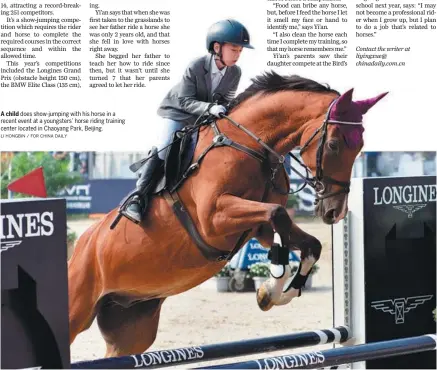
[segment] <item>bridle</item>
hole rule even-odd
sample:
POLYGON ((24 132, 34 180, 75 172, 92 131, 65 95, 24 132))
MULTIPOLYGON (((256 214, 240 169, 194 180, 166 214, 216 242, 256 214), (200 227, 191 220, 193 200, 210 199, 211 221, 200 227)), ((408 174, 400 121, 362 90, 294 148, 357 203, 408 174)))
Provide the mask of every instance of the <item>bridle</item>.
MULTIPOLYGON (((290 151, 288 155, 300 164, 306 170, 306 176, 302 175, 296 168, 290 165, 290 169, 304 180, 304 184, 296 191, 283 194, 294 194, 304 189, 307 185, 314 188, 316 195, 315 204, 324 199, 343 193, 349 193, 350 189, 350 181, 340 181, 323 174, 323 168, 322 164, 323 160, 324 148, 326 141, 329 124, 362 125, 362 122, 357 122, 339 121, 330 119, 330 113, 338 98, 336 98, 331 103, 326 113, 325 118, 322 124, 311 136, 305 143, 300 150, 300 156, 309 146, 309 145, 319 132, 320 136, 316 157, 316 175, 312 177, 309 176, 311 169, 292 153, 290 151), (325 193, 326 189, 325 184, 337 185, 341 187, 338 191, 325 193)), ((223 117, 230 121, 233 125, 244 131, 278 159, 278 165, 283 165, 286 158, 275 151, 254 134, 224 114, 223 117)), ((272 174, 271 178, 272 184, 279 167, 272 168, 272 174)))
POLYGON ((290 169, 304 180, 303 186, 296 191, 290 194, 294 194, 304 189, 306 185, 308 185, 315 189, 316 194, 315 205, 321 200, 343 193, 349 193, 350 189, 350 181, 340 181, 323 174, 323 169, 322 162, 329 124, 362 125, 362 122, 353 122, 333 120, 329 118, 332 109, 338 98, 337 97, 330 105, 326 113, 325 118, 321 126, 315 130, 315 131, 300 149, 299 156, 309 147, 309 145, 320 131, 320 137, 316 157, 316 175, 312 177, 309 177, 310 169, 298 158, 292 153, 287 153, 306 170, 306 176, 302 175, 297 169, 290 165, 290 169), (338 185, 342 188, 334 192, 325 193, 326 188, 324 184, 338 185))

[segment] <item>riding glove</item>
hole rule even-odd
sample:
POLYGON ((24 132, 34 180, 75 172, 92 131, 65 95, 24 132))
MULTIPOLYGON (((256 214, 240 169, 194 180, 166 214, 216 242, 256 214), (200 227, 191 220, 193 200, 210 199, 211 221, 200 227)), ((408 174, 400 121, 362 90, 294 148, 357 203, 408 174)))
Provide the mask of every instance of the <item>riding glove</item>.
POLYGON ((214 105, 210 107, 209 112, 211 114, 219 118, 220 118, 220 114, 225 114, 226 112, 226 108, 224 106, 220 105, 214 105))

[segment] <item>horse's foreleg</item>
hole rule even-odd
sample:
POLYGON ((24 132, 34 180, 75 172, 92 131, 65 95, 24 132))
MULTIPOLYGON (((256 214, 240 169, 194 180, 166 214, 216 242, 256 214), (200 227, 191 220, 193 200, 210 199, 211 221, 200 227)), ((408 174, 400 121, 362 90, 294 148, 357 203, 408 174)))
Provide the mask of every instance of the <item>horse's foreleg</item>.
MULTIPOLYGON (((230 235, 250 229, 257 228, 262 225, 268 227, 276 232, 280 236, 282 244, 288 248, 291 242, 290 233, 292 222, 285 208, 281 205, 270 203, 262 203, 244 199, 228 194, 219 197, 216 203, 215 211, 213 218, 208 216, 214 212, 203 210, 204 217, 200 221, 204 231, 208 230, 208 235, 230 235)), ((258 304, 263 307, 266 306, 271 306, 280 299, 285 284, 291 273, 291 267, 287 264, 285 265, 276 265, 272 266, 271 271, 272 279, 265 283, 263 288, 257 296, 258 304)))
MULTIPOLYGON (((301 262, 297 272, 291 282, 286 288, 284 292, 282 292, 283 285, 273 276, 263 284, 257 293, 258 304, 262 310, 268 310, 274 305, 282 305, 290 302, 294 297, 298 297, 301 293, 301 289, 305 284, 313 266, 320 256, 321 250, 321 244, 317 239, 303 231, 292 221, 289 232, 290 238, 287 247, 288 250, 301 249, 301 262), (277 289, 280 285, 281 291, 278 297, 277 289)), ((256 236, 260 242, 266 247, 270 247, 273 243, 274 231, 269 225, 261 225, 256 236)), ((270 269, 278 269, 277 265, 272 264, 270 269)))
POLYGON ((319 260, 321 252, 322 246, 319 240, 300 229, 297 225, 293 224, 292 237, 294 245, 301 250, 301 259, 298 270, 290 283, 286 288, 280 298, 275 304, 278 305, 283 305, 289 303, 292 299, 301 295, 301 289, 305 284, 312 269, 315 263, 319 260))
POLYGON ((289 238, 289 229, 291 221, 284 207, 280 205, 271 203, 264 203, 243 199, 230 194, 223 194, 217 200, 213 208, 210 208, 210 204, 205 206, 209 209, 202 209, 199 213, 199 220, 203 231, 209 235, 218 236, 223 236, 237 234, 248 229, 258 228, 261 224, 270 224, 273 229, 279 234, 285 243, 289 238))

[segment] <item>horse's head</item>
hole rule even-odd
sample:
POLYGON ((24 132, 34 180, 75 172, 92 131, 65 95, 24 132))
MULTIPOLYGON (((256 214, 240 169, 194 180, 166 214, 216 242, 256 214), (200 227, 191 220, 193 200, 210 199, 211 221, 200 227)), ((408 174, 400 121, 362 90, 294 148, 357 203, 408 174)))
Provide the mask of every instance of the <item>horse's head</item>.
POLYGON ((374 105, 388 93, 384 93, 373 98, 360 101, 352 101, 353 88, 342 95, 330 105, 322 122, 318 120, 304 131, 301 140, 302 146, 301 155, 303 160, 314 175, 314 184, 316 192, 316 215, 322 218, 325 223, 332 224, 341 220, 347 212, 347 202, 352 168, 356 158, 363 146, 363 115, 374 105))

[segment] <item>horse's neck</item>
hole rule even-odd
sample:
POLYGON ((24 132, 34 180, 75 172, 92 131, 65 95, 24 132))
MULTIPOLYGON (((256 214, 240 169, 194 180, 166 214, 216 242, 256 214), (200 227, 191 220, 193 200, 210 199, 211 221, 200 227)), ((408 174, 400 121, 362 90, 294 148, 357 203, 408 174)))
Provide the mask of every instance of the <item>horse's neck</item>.
POLYGON ((260 98, 255 102, 246 101, 246 108, 241 107, 241 110, 235 112, 235 120, 251 131, 263 141, 277 152, 284 155, 296 147, 301 145, 302 136, 307 129, 312 129, 316 127, 316 119, 324 114, 323 106, 319 100, 325 98, 321 95, 318 96, 319 101, 315 104, 315 99, 310 97, 300 96, 299 92, 294 92, 294 94, 284 92, 271 95, 265 98, 260 98), (304 99, 308 101, 302 101, 304 99))

